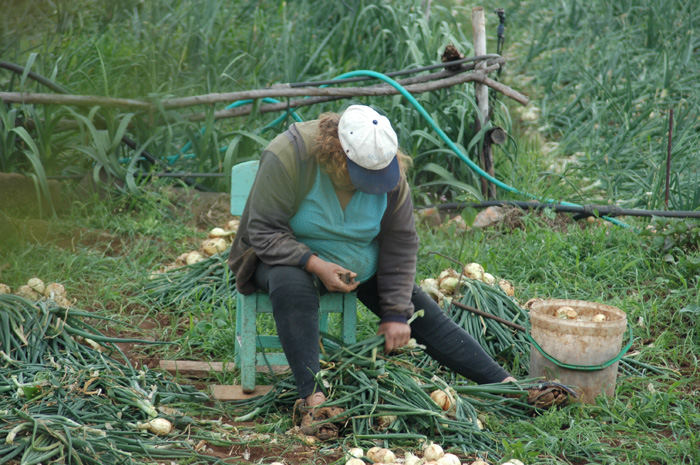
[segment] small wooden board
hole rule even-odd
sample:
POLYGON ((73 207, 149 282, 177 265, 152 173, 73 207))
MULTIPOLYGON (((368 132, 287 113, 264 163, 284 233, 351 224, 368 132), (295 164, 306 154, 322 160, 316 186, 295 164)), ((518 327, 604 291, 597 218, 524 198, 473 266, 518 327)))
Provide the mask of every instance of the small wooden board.
POLYGON ((210 362, 190 360, 160 360, 159 363, 160 368, 167 371, 188 376, 206 376, 213 372, 231 371, 235 368, 235 364, 232 362, 220 362, 214 361, 210 362))
MULTIPOLYGON (((235 364, 232 362, 223 362, 213 361, 209 362, 192 360, 159 360, 159 367, 164 370, 186 376, 201 377, 209 376, 213 372, 220 373, 226 371, 231 371, 235 369, 235 364)), ((287 365, 271 365, 273 373, 282 373, 290 369, 287 365)), ((267 366, 259 366, 255 368, 257 372, 267 373, 269 370, 267 366)))
POLYGON ((212 398, 223 401, 230 400, 244 400, 263 395, 269 392, 274 387, 271 385, 257 385, 252 393, 243 393, 241 385, 211 385, 210 388, 212 398))

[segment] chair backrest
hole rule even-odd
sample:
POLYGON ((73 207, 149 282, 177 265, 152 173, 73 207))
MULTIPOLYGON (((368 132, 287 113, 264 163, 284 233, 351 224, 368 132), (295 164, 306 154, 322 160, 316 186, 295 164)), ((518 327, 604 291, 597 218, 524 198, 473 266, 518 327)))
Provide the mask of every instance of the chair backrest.
POLYGON ((236 164, 232 167, 231 178, 230 210, 232 215, 236 216, 240 216, 243 211, 257 172, 259 164, 259 160, 253 160, 236 164))

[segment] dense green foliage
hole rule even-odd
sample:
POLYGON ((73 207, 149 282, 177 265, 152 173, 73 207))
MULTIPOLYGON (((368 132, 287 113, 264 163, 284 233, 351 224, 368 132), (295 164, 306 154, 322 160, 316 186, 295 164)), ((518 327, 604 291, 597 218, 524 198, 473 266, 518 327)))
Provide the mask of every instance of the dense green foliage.
MULTIPOLYGON (((278 83, 330 79, 348 71, 362 69, 389 72, 438 62, 444 47, 451 42, 466 55, 471 55, 469 8, 456 2, 433 2, 428 16, 421 2, 313 2, 225 2, 210 0, 198 2, 71 2, 70 6, 43 2, 28 11, 20 1, 5 15, 0 43, 3 58, 49 78, 73 94, 152 99, 259 88, 278 83)), ((661 1, 582 4, 574 0, 553 8, 546 2, 515 2, 507 5, 506 46, 511 63, 501 78, 518 89, 524 84, 533 101, 527 124, 543 145, 512 139, 496 153, 497 175, 508 184, 537 196, 579 202, 609 202, 636 208, 660 208, 663 204, 669 109, 675 111, 669 204, 674 209, 695 209, 700 201, 698 174, 698 71, 696 27, 700 13, 692 1, 677 0, 670 9, 661 1), (529 167, 529 151, 542 152, 546 155, 529 167)), ((113 108, 95 108, 89 112, 62 106, 3 106, 0 110, 0 170, 34 172, 42 196, 49 196, 44 176, 90 172, 99 180, 98 168, 136 190, 139 174, 150 166, 133 157, 142 149, 162 161, 155 171, 170 167, 180 171, 227 173, 234 162, 258 156, 261 146, 283 127, 274 115, 264 114, 214 121, 212 107, 202 108, 207 116, 203 122, 188 121, 189 110, 156 115, 126 112, 113 108), (136 141, 136 150, 119 143, 123 135, 136 141), (34 123, 25 134, 21 124, 24 119, 34 123)), ((449 150, 411 105, 398 96, 371 99, 393 119, 403 148, 415 158, 412 178, 418 203, 431 203, 437 197, 479 199, 478 178, 449 150)), ((464 153, 476 161, 481 135, 474 132, 473 86, 468 85, 416 96, 420 103, 464 153)), ((45 92, 51 91, 27 76, 0 70, 2 90, 45 92)), ((508 110, 517 106, 491 91, 494 122, 514 134, 508 110)), ((351 103, 347 101, 304 108, 297 113, 305 120, 351 103)), ((225 179, 199 181, 218 190, 227 190, 225 179)), ((497 17, 488 16, 491 29, 497 17)))
POLYGON ((572 0, 554 4, 542 1, 511 2, 505 7, 517 40, 512 49, 519 75, 533 80, 527 85, 533 90, 534 103, 539 109, 539 119, 532 124, 545 139, 551 142, 554 155, 564 167, 544 174, 566 183, 571 176, 579 179, 568 200, 585 203, 593 200, 636 208, 663 209, 670 110, 674 111, 672 140, 669 208, 691 210, 700 206, 700 81, 696 78, 700 72, 698 25, 700 21, 700 7, 693 0, 590 2, 572 0))

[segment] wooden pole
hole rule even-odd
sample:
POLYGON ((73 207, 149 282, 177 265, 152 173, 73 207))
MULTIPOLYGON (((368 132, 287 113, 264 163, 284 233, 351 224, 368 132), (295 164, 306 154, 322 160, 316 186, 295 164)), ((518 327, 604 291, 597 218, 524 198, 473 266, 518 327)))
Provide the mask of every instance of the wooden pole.
MULTIPOLYGON (((69 105, 83 107, 97 106, 129 108, 134 110, 153 111, 161 109, 176 109, 200 105, 210 105, 248 99, 258 99, 268 97, 302 97, 313 96, 331 99, 364 96, 393 95, 400 93, 391 86, 383 84, 363 87, 325 88, 305 87, 293 88, 284 86, 226 93, 217 93, 195 96, 162 100, 159 104, 145 100, 129 99, 83 95, 12 92, 0 92, 0 101, 11 103, 69 105)), ((479 82, 511 98, 524 105, 529 102, 528 97, 517 91, 495 80, 488 78, 487 73, 500 68, 500 60, 495 60, 495 64, 487 65, 484 59, 484 68, 474 72, 457 74, 441 72, 429 76, 434 80, 422 82, 425 77, 411 78, 397 81, 412 93, 427 92, 468 82, 479 82)))
MULTIPOLYGON (((486 48, 485 17, 483 7, 474 7, 472 10, 472 17, 473 39, 474 50, 476 55, 485 54, 486 48)), ((488 118, 488 89, 485 85, 475 84, 475 91, 479 112, 479 121, 482 128, 488 118)), ((478 63, 475 68, 478 70, 482 67, 478 63)))
MULTIPOLYGON (((472 10, 472 21, 474 50, 476 54, 486 53, 486 21, 483 7, 474 7, 472 10)), ((477 83, 475 86, 475 95, 478 107, 478 120, 476 126, 477 132, 487 124, 489 117, 488 86, 483 83, 477 83)), ((491 145, 486 139, 481 149, 480 159, 482 167, 488 174, 495 178, 495 172, 492 157, 491 145)), ((487 199, 492 199, 496 197, 495 186, 482 177, 481 182, 482 195, 487 199)), ((483 66, 480 62, 475 65, 477 71, 483 66)))
POLYGON ((668 209, 669 194, 670 186, 671 155, 672 149, 673 118, 673 108, 671 108, 669 112, 669 127, 668 134, 667 151, 666 168, 665 191, 665 208, 668 209))

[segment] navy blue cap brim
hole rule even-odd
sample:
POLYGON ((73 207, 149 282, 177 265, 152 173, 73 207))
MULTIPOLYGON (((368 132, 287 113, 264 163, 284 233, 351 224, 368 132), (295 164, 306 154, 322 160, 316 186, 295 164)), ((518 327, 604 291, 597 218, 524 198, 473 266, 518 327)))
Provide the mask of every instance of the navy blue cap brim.
POLYGON ((400 171, 396 155, 389 164, 385 168, 378 170, 372 170, 364 168, 360 166, 348 158, 347 163, 350 179, 355 188, 363 192, 371 194, 382 194, 391 191, 398 183, 400 176, 400 171))

